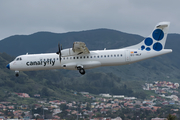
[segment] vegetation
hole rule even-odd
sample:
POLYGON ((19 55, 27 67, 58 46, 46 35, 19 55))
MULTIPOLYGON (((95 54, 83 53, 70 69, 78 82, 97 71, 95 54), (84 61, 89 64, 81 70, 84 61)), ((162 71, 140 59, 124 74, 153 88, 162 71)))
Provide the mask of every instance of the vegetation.
POLYGON ((176 116, 169 114, 167 118, 169 120, 176 120, 176 116))

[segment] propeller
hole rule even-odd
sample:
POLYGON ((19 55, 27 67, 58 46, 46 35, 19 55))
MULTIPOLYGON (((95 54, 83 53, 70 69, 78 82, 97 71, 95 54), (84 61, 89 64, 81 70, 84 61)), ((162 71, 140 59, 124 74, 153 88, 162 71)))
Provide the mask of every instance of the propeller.
POLYGON ((55 53, 59 55, 60 62, 61 64, 61 59, 62 53, 61 55, 62 45, 60 47, 60 44, 58 44, 58 52, 55 53))

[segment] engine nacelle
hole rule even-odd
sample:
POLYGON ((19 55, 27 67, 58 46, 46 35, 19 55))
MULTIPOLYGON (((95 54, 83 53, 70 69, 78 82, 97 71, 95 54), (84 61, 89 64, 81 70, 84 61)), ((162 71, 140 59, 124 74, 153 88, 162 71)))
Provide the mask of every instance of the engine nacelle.
POLYGON ((69 56, 77 55, 78 53, 75 52, 71 49, 73 48, 67 48, 69 49, 64 49, 61 51, 62 57, 69 56))

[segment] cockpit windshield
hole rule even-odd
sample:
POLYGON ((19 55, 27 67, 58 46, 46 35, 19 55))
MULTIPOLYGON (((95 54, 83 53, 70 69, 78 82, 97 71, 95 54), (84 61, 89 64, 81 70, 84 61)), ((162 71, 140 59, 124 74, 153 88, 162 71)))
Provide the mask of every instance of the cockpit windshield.
POLYGON ((16 61, 21 61, 22 59, 23 58, 19 57, 14 60, 16 61))

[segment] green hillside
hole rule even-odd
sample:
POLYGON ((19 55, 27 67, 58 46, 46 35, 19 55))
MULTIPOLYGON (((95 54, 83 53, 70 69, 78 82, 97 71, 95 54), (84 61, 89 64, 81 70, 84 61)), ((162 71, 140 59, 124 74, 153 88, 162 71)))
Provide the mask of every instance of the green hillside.
POLYGON ((104 49, 104 48, 111 49, 123 47, 137 43, 143 39, 143 37, 136 35, 129 34, 113 30, 103 29, 96 29, 98 30, 93 30, 78 32, 72 32, 60 34, 60 33, 40 32, 29 35, 17 35, 6 38, 1 41, 0 42, 0 51, 8 53, 8 54, 16 56, 17 55, 29 53, 39 53, 52 52, 56 52, 57 50, 58 43, 62 44, 64 49, 65 48, 71 48, 73 44, 73 42, 78 41, 80 41, 85 42, 89 50, 104 49))

